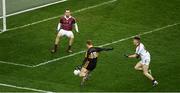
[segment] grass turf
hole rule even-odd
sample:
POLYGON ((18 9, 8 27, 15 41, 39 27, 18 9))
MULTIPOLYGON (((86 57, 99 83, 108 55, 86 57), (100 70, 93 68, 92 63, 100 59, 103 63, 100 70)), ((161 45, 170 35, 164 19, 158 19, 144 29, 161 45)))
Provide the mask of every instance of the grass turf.
MULTIPOLYGON (((127 59, 123 57, 124 53, 134 53, 134 47, 131 40, 127 40, 119 43, 108 46, 109 47, 114 47, 115 51, 101 53, 98 64, 97 69, 94 71, 90 80, 85 88, 79 88, 80 79, 76 77, 72 73, 76 65, 80 64, 85 54, 80 54, 69 58, 61 60, 35 68, 28 68, 4 64, 0 64, 0 82, 20 86, 30 87, 43 90, 56 91, 180 91, 179 86, 175 83, 180 82, 179 77, 180 77, 179 70, 179 55, 180 25, 176 26, 146 35, 142 36, 142 41, 150 52, 152 56, 151 68, 154 76, 156 77, 160 84, 154 88, 151 86, 151 82, 144 77, 141 72, 135 71, 133 67, 138 60, 136 59, 127 59)), ((176 0, 149 0, 145 1, 133 0, 129 1, 125 0, 117 0, 117 2, 78 13, 72 15, 77 18, 80 29, 80 34, 75 33, 75 41, 73 47, 74 52, 78 52, 85 49, 85 45, 84 44, 87 39, 92 39, 96 45, 100 45, 151 30, 171 24, 179 22, 180 18, 179 7, 180 1, 176 0)), ((63 39, 59 48, 60 50, 57 54, 53 55, 49 53, 49 49, 53 46, 55 35, 55 29, 59 18, 24 28, 4 33, 0 35, 0 58, 2 61, 13 62, 22 64, 33 65, 59 57, 64 56, 69 54, 65 52, 67 45, 67 40, 63 39)), ((98 4, 108 0, 70 0, 70 1, 62 3, 27 13, 14 16, 8 18, 8 28, 11 28, 47 18, 50 17, 62 14, 64 9, 68 7, 74 11, 86 7, 98 4), (24 20, 26 21, 19 21, 24 20)), ((0 87, 0 91, 4 92, 7 91, 23 91, 18 89, 12 89, 0 87)))

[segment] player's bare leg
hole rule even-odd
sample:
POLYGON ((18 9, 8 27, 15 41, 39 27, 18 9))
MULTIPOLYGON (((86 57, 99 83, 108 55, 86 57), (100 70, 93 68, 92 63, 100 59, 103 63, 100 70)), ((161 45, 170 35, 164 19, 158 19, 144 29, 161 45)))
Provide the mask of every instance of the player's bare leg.
POLYGON ((57 48, 60 41, 60 35, 57 35, 55 40, 55 44, 53 50, 52 48, 51 53, 53 53, 57 52, 57 48))
POLYGON ((137 70, 143 70, 142 65, 139 61, 135 66, 134 69, 137 70))
POLYGON ((79 85, 84 86, 86 80, 87 80, 89 72, 87 69, 83 68, 82 68, 80 73, 79 76, 82 77, 81 84, 79 85))
POLYGON ((70 53, 73 51, 71 49, 74 39, 75 38, 71 37, 69 39, 69 43, 68 50, 66 50, 70 53))
POLYGON ((89 71, 86 78, 86 81, 89 80, 90 76, 91 76, 90 71, 89 71))
POLYGON ((84 85, 86 79, 86 76, 84 76, 81 81, 81 86, 85 86, 84 85))
POLYGON ((81 85, 82 86, 84 86, 86 80, 88 80, 88 73, 82 78, 81 85))
POLYGON ((150 73, 148 73, 149 65, 143 65, 143 74, 153 82, 153 86, 156 86, 158 83, 150 73))

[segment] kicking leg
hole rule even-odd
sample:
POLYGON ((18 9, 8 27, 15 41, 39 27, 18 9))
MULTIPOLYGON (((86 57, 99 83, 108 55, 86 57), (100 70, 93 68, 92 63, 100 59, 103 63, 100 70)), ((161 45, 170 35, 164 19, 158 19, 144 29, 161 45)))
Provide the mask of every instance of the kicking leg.
POLYGON ((81 84, 81 86, 83 86, 88 77, 88 75, 89 71, 87 69, 83 68, 82 68, 80 73, 79 76, 82 77, 81 84))
POLYGON ((143 70, 142 65, 139 61, 135 66, 134 69, 137 70, 143 70))
POLYGON ((83 77, 81 81, 81 86, 84 86, 85 82, 87 79, 87 75, 83 77))

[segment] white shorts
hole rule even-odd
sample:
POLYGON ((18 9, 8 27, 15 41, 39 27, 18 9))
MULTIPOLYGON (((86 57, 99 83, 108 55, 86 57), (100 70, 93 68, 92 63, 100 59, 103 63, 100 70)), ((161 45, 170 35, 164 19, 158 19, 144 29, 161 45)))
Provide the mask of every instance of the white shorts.
POLYGON ((141 58, 141 59, 140 63, 144 65, 149 65, 151 60, 150 55, 146 55, 148 56, 141 58))
POLYGON ((61 29, 58 33, 58 36, 62 37, 60 36, 65 36, 69 38, 74 38, 74 35, 72 31, 69 31, 61 29))

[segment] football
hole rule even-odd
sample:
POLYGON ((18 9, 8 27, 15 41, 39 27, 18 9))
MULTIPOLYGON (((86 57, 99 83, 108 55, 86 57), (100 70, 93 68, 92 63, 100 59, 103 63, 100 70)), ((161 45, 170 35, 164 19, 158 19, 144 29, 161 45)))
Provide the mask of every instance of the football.
POLYGON ((74 70, 74 75, 77 75, 75 76, 79 75, 80 71, 79 69, 77 70, 78 69, 74 70))

